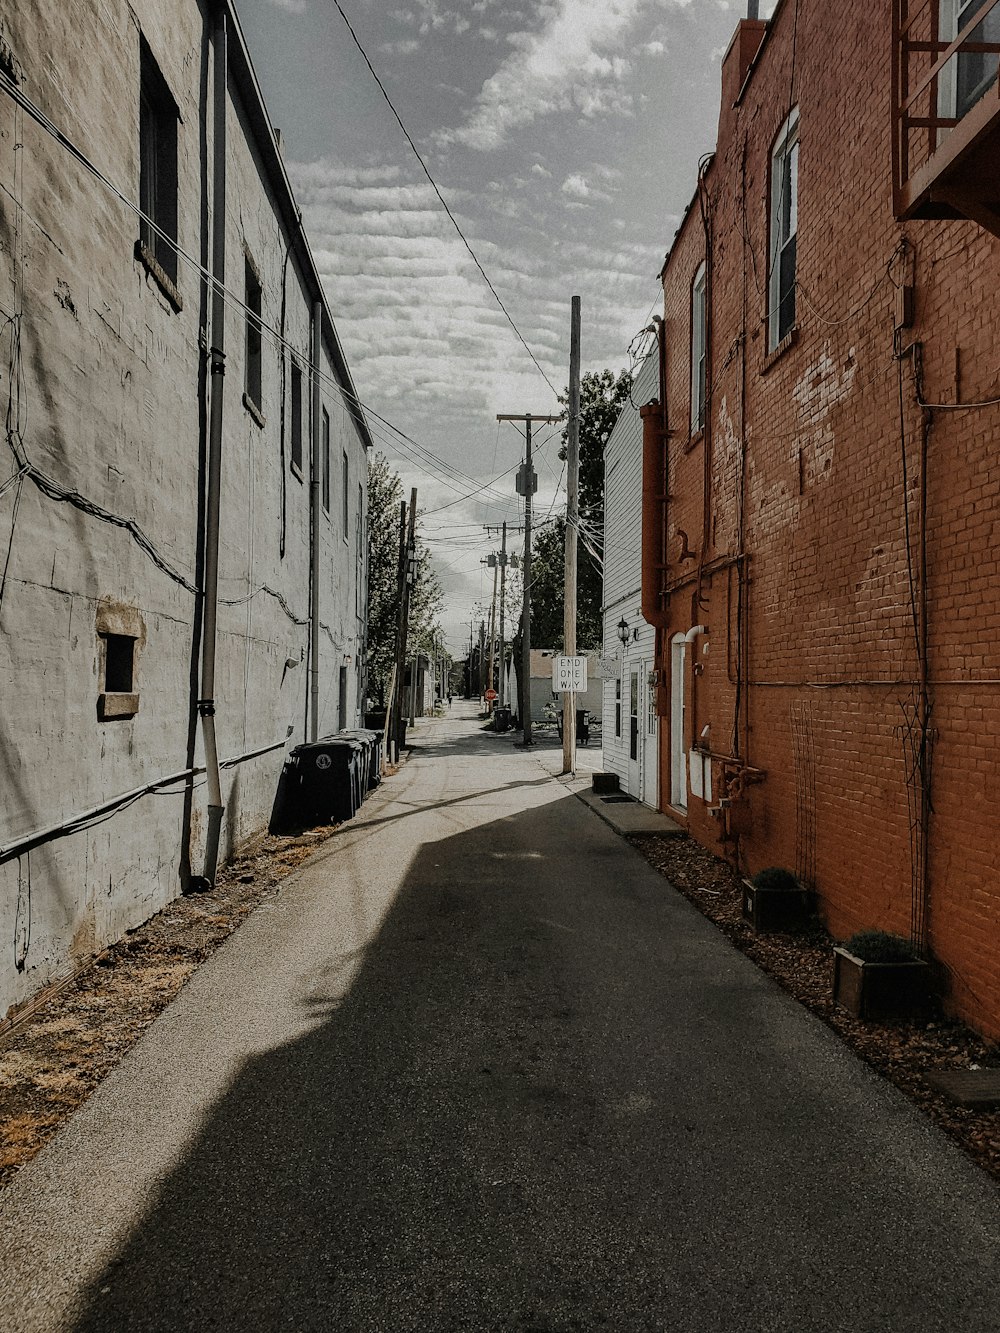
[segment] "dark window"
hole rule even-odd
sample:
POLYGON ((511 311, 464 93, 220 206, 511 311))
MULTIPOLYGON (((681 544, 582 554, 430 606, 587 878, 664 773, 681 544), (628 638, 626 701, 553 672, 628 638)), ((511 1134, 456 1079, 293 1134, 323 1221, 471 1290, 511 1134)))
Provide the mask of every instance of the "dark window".
POLYGON ((330 435, 330 421, 328 411, 323 407, 322 412, 322 447, 321 470, 322 502, 324 511, 329 515, 331 502, 330 435))
POLYGON ((293 359, 291 369, 291 464, 301 475, 303 460, 302 421, 302 370, 293 359))
POLYGON ((245 289, 246 323, 245 349, 246 371, 245 393, 252 405, 260 412, 262 404, 262 366, 261 341, 262 287, 256 271, 247 255, 245 259, 245 289))
POLYGON ((171 284, 177 284, 177 262, 178 212, 177 132, 178 116, 177 107, 145 41, 141 40, 140 63, 140 178, 139 182, 140 246, 144 260, 157 264, 171 284))
POLYGON ((349 541, 349 465, 348 454, 344 450, 342 467, 343 493, 342 515, 343 523, 343 537, 345 541, 349 541))
POLYGON ((105 693, 129 693, 133 692, 134 670, 134 653, 135 639, 129 636, 109 634, 105 636, 105 693))
MULTIPOLYGON (((955 115, 960 118, 966 114, 995 82, 997 75, 997 57, 996 53, 968 52, 963 48, 958 57, 958 70, 955 115)), ((990 44, 1000 41, 1000 12, 994 8, 972 31, 967 41, 971 43, 990 44)), ((953 25, 954 31, 947 34, 952 40, 973 17, 982 4, 982 0, 959 0, 953 25)))
POLYGON ((771 208, 769 274, 769 350, 773 350, 795 328, 795 302, 799 141, 799 122, 797 109, 792 112, 783 128, 772 154, 771 171, 771 208))
POLYGON ((620 678, 615 681, 615 737, 621 737, 622 712, 622 691, 621 682, 620 678))

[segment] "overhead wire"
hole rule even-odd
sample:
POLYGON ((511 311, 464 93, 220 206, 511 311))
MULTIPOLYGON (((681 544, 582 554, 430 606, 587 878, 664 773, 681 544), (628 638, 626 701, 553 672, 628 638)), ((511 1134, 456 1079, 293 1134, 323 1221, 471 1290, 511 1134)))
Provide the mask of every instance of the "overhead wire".
POLYGON ((533 363, 552 392, 558 397, 557 391, 515 323, 477 256, 434 179, 424 159, 407 129, 353 27, 339 0, 334 0, 334 4, 344 21, 350 34, 426 177, 444 210, 502 312, 533 363))

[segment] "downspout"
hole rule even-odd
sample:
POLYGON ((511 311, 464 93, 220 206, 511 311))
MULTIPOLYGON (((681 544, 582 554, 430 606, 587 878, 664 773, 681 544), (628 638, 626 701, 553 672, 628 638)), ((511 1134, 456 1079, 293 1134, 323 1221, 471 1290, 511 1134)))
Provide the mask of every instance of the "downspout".
POLYGON ((197 703, 202 726, 208 800, 204 869, 198 889, 215 887, 221 826, 224 810, 215 726, 215 672, 216 664, 222 447, 225 358, 226 133, 228 67, 226 14, 223 8, 217 13, 213 43, 213 238, 210 370, 211 380, 204 579, 201 696, 197 703))
POLYGON ((310 486, 311 510, 310 574, 311 588, 310 628, 310 718, 309 737, 312 742, 318 740, 320 683, 319 672, 320 619, 320 504, 321 431, 320 364, 323 303, 317 300, 313 305, 312 324, 312 424, 310 486))

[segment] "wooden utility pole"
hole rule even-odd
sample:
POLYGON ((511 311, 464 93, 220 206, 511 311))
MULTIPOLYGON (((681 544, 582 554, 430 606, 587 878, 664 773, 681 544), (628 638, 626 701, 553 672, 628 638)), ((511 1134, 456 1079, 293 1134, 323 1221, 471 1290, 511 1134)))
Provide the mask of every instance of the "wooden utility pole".
POLYGON ((395 687, 391 710, 392 726, 391 740, 396 763, 399 758, 399 726, 403 716, 403 694, 407 644, 410 590, 413 576, 412 564, 415 542, 415 522, 417 491, 415 487, 412 491, 408 519, 406 502, 400 501, 400 522, 401 526, 399 568, 399 614, 397 626, 395 687))
POLYGON ((532 464, 532 422, 552 424, 562 419, 558 416, 527 414, 521 415, 497 414, 497 421, 519 421, 525 424, 525 460, 519 472, 517 484, 518 493, 523 494, 525 503, 522 618, 522 710, 523 746, 530 746, 534 744, 532 735, 530 693, 530 611, 532 498, 538 482, 532 464))
MULTIPOLYGON (((488 689, 493 689, 495 665, 496 623, 498 572, 497 564, 494 560, 494 569, 493 590, 491 603, 489 641, 488 689)), ((494 701, 486 700, 488 714, 492 712, 494 701)))
POLYGON ((502 542, 500 560, 500 614, 499 635, 500 657, 499 690, 498 703, 502 708, 505 704, 505 591, 507 557, 506 546, 506 534, 507 526, 505 521, 502 526, 502 542))
MULTIPOLYGON (((571 323, 569 405, 567 440, 567 511, 565 541, 564 611, 564 656, 575 656, 577 649, 576 635, 577 621, 577 575, 579 463, 581 302, 579 296, 573 296, 571 304, 571 323)), ((575 772, 576 736, 576 692, 565 692, 563 696, 563 774, 575 772)))

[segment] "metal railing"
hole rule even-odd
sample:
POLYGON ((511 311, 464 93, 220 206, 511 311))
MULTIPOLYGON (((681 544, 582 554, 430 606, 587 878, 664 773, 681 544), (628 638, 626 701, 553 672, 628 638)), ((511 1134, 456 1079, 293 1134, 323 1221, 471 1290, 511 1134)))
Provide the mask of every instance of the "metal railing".
POLYGON ((892 48, 893 170, 894 202, 896 215, 903 215, 916 205, 938 169, 950 166, 965 143, 962 134, 951 134, 978 107, 980 112, 969 125, 970 134, 977 132, 983 119, 1000 112, 1000 88, 997 77, 1000 42, 980 40, 996 23, 988 24, 989 17, 1000 0, 982 0, 952 39, 941 37, 941 0, 893 0, 892 48), (991 104, 985 109, 981 105, 988 96, 991 104))

